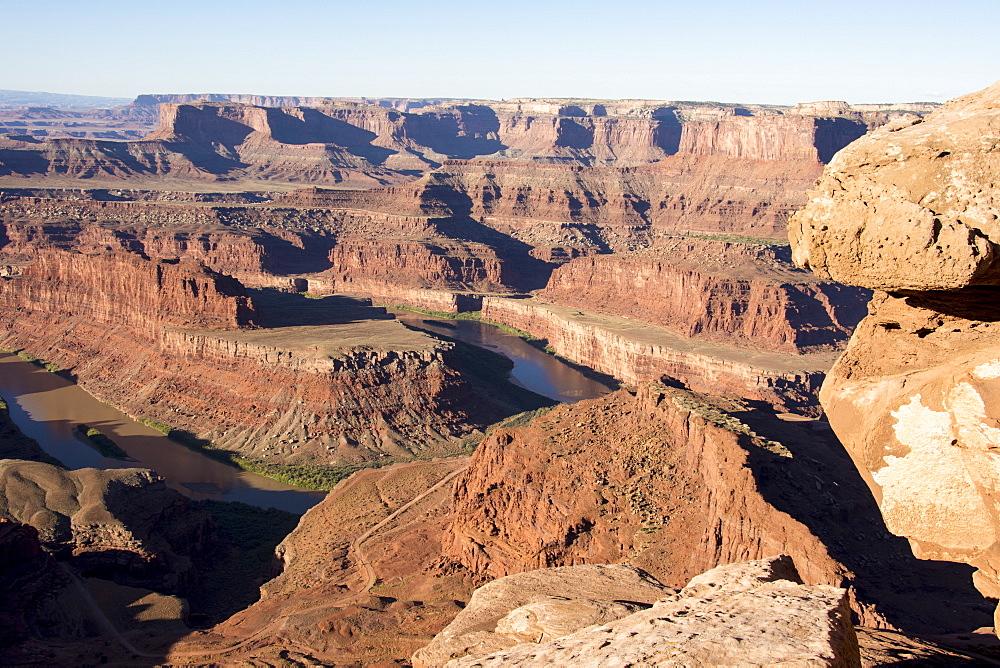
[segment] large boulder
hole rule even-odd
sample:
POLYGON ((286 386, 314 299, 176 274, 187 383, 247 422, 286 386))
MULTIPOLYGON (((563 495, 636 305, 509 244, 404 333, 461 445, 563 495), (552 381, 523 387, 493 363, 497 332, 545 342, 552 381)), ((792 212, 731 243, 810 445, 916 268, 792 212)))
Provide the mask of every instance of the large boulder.
MULTIPOLYGON (((648 608, 606 623, 598 621, 579 630, 551 640, 537 638, 486 656, 474 652, 448 662, 446 666, 529 666, 550 665, 617 666, 640 665, 715 666, 728 665, 753 666, 791 665, 800 666, 860 666, 860 654, 845 590, 831 586, 802 584, 790 558, 785 556, 721 566, 696 577, 679 593, 666 596, 648 608)), ((573 569, 558 569, 569 587, 574 581, 573 569)), ((497 634, 504 630, 508 614, 497 626, 497 634)), ((496 586, 508 577, 486 586, 496 586)))
POLYGON ((986 597, 1000 598, 1000 355, 1000 273, 997 250, 1000 237, 1000 88, 999 82, 982 91, 952 101, 920 123, 916 118, 877 130, 841 151, 827 168, 806 208, 791 219, 790 232, 795 260, 824 277, 877 290, 866 317, 857 328, 847 348, 826 379, 820 398, 830 421, 874 493, 890 531, 909 539, 917 557, 967 562, 977 567, 975 584, 986 597))

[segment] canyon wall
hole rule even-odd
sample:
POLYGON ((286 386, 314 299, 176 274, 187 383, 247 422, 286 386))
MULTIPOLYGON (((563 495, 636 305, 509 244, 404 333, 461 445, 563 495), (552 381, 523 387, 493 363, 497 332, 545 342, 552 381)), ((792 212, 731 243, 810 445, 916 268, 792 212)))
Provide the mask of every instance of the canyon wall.
POLYGON ((209 329, 230 329, 255 326, 255 310, 242 285, 232 278, 206 269, 198 263, 149 260, 139 255, 121 252, 97 255, 85 255, 77 253, 55 252, 40 255, 30 266, 12 270, 16 276, 10 282, 18 287, 16 296, 9 290, 3 291, 0 304, 8 313, 28 309, 51 313, 68 313, 95 323, 124 326, 149 334, 163 326, 187 327, 209 329))
POLYGON ((997 138, 1000 134, 1000 83, 952 101, 921 123, 916 119, 891 125, 851 145, 835 158, 810 196, 810 203, 789 225, 796 261, 822 276, 878 290, 864 319, 825 382, 821 397, 830 420, 874 493, 891 532, 908 538, 916 554, 924 558, 963 561, 976 566, 975 584, 987 596, 1000 598, 1000 522, 996 519, 1000 493, 996 399, 1000 374, 996 289, 1000 279, 995 250, 1000 239, 1000 192, 995 183, 1000 164, 997 138))
POLYGON ((381 283, 423 289, 475 290, 493 292, 506 292, 513 281, 503 260, 494 249, 484 245, 451 240, 429 241, 351 239, 341 241, 330 252, 331 268, 318 276, 329 279, 332 292, 357 292, 354 283, 381 283))
POLYGON ((916 565, 904 540, 891 541, 864 484, 839 445, 821 423, 770 421, 755 411, 734 411, 708 404, 714 400, 667 388, 646 386, 555 409, 524 427, 497 430, 476 450, 468 469, 458 477, 453 492, 451 523, 443 543, 445 557, 491 579, 532 569, 587 563, 622 563, 641 568, 668 586, 682 586, 690 577, 717 565, 779 553, 792 555, 805 583, 852 587, 852 605, 865 626, 899 625, 910 629, 976 622, 932 611, 936 604, 924 605, 923 598, 965 592, 982 621, 991 606, 961 581, 966 572, 939 564, 916 565), (919 592, 930 585, 937 593, 919 592))
MULTIPOLYGON (((231 96, 210 96, 207 100, 162 102, 159 127, 141 140, 119 141, 100 139, 101 131, 90 131, 85 139, 13 133, 0 139, 0 176, 119 180, 165 179, 180 182, 243 180, 289 184, 304 183, 366 188, 403 183, 442 164, 447 158, 468 159, 491 156, 506 160, 575 165, 628 167, 658 162, 674 155, 717 156, 739 160, 809 162, 827 161, 836 149, 901 112, 853 112, 831 109, 828 119, 805 115, 790 109, 743 109, 739 115, 730 107, 692 109, 683 105, 643 103, 629 109, 629 105, 530 105, 487 102, 453 102, 400 111, 387 104, 340 100, 308 100, 300 106, 264 106, 248 102, 284 102, 289 100, 231 96)), ((121 116, 148 114, 150 99, 114 112, 121 116)))
MULTIPOLYGON (((666 585, 677 586, 710 567, 791 549, 807 581, 837 583, 845 575, 825 547, 806 527, 779 513, 759 495, 748 449, 780 451, 781 446, 758 438, 756 443, 702 418, 669 393, 641 387, 634 396, 624 391, 536 419, 528 428, 497 431, 478 448, 468 469, 458 478, 454 490, 452 524, 444 555, 491 579, 531 569, 580 563, 627 563, 647 571, 666 585)), ((776 454, 770 458, 778 467, 782 455, 776 454)))
POLYGON ((652 251, 577 258, 555 269, 540 298, 566 306, 613 314, 661 326, 686 337, 697 337, 715 341, 751 344, 759 348, 785 352, 813 352, 835 349, 844 342, 863 315, 868 292, 813 278, 790 264, 786 247, 753 245, 677 237, 652 251))
MULTIPOLYGON (((416 453, 445 454, 461 447, 460 437, 475 427, 468 412, 477 401, 453 367, 451 345, 408 330, 379 310, 348 303, 327 305, 290 294, 294 315, 283 315, 284 297, 256 315, 266 323, 295 321, 303 326, 260 329, 210 329, 248 323, 239 313, 252 311, 245 297, 211 289, 218 283, 233 293, 243 293, 239 283, 189 263, 174 264, 122 253, 93 256, 50 250, 19 274, 0 281, 0 338, 4 347, 25 350, 70 372, 91 393, 133 415, 150 418, 260 460, 281 463, 345 463, 386 456, 411 457, 416 453), (229 320, 210 317, 212 313, 223 313, 229 320)), ((495 420, 489 403, 478 408, 480 419, 495 420)))
POLYGON ((559 355, 633 385, 655 380, 683 386, 698 392, 741 397, 770 404, 778 409, 814 413, 818 410, 816 395, 826 367, 833 357, 788 355, 739 349, 684 338, 659 328, 654 328, 613 316, 601 316, 534 300, 485 297, 482 304, 483 317, 530 333, 543 340, 559 355))

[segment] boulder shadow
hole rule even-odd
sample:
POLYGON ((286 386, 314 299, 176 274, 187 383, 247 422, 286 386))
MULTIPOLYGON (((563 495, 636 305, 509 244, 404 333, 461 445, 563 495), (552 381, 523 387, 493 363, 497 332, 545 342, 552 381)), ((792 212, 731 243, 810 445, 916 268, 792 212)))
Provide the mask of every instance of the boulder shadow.
POLYGON ((907 540, 889 533, 873 496, 847 452, 824 420, 786 421, 779 418, 770 406, 756 404, 751 410, 733 413, 758 434, 781 443, 792 456, 786 457, 747 443, 749 462, 762 496, 772 505, 808 527, 827 547, 831 556, 851 570, 855 576, 843 585, 853 587, 860 601, 878 604, 878 611, 901 632, 914 634, 966 632, 984 626, 992 626, 996 602, 984 598, 972 584, 973 567, 959 563, 919 560, 913 554, 907 540))

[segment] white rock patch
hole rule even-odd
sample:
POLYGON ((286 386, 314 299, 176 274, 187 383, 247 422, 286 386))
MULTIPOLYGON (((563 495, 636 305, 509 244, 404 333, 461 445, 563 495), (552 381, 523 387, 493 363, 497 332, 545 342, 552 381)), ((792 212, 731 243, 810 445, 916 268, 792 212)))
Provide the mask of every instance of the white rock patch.
POLYGON ((955 432, 953 416, 948 412, 932 410, 921 403, 921 395, 917 394, 891 414, 897 420, 893 428, 897 440, 910 450, 904 457, 885 455, 886 466, 873 473, 873 478, 882 488, 883 496, 881 509, 890 531, 918 540, 934 542, 947 548, 962 549, 980 549, 990 546, 996 539, 990 514, 967 468, 963 449, 953 444, 955 432))

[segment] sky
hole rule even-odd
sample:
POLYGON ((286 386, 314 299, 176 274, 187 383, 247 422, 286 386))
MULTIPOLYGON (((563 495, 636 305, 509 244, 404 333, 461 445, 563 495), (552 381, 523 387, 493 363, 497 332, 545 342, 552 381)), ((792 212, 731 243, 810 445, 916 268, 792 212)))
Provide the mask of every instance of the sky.
POLYGON ((130 98, 141 93, 242 93, 311 96, 430 97, 497 99, 520 97, 623 98, 786 104, 822 100, 869 102, 940 101, 980 89, 1000 79, 1000 0, 841 0, 837 2, 805 0, 617 0, 404 1, 400 0, 0 0, 0 88, 130 98))

